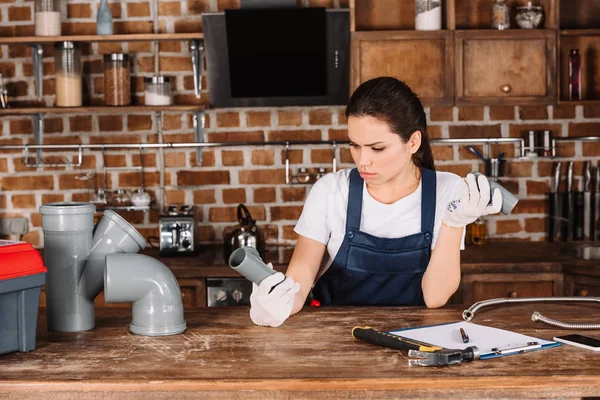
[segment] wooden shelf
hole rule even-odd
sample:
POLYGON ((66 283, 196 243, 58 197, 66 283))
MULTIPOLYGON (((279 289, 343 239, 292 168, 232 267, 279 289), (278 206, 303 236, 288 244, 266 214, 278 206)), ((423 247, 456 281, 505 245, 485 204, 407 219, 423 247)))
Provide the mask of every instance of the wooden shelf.
POLYGON ((78 35, 56 36, 33 36, 11 37, 0 37, 0 44, 22 44, 51 43, 64 41, 81 42, 122 42, 145 41, 179 41, 197 39, 203 39, 203 33, 165 33, 163 34, 127 34, 105 35, 78 35))
POLYGON ((565 100, 560 100, 559 98, 558 103, 564 105, 600 105, 600 99, 592 100, 581 100, 577 101, 565 100))
POLYGON ((51 114, 95 113, 112 113, 116 112, 123 113, 148 112, 162 111, 167 112, 195 112, 204 110, 206 106, 200 105, 183 105, 161 106, 151 106, 137 105, 135 106, 94 106, 72 107, 32 107, 16 108, 0 109, 0 116, 15 115, 51 114))
POLYGON ((600 29, 575 29, 573 30, 561 30, 560 33, 561 36, 596 36, 600 35, 600 29))

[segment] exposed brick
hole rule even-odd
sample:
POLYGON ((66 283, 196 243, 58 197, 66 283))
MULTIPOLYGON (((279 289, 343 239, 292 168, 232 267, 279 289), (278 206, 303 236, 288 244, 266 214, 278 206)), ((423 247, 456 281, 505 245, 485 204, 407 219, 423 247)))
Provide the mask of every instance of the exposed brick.
MULTIPOLYGON (((168 41, 170 42, 160 42, 159 45, 159 51, 162 53, 168 52, 175 53, 180 53, 181 51, 181 43, 179 42, 174 42, 168 41)), ((192 76, 192 80, 193 82, 193 78, 192 76)))
POLYGON ((195 190, 193 191, 193 195, 194 203, 197 204, 212 204, 216 203, 215 194, 215 190, 213 189, 204 189, 202 190, 195 190))
POLYGON ((340 156, 340 161, 343 163, 347 163, 351 164, 354 163, 351 153, 349 149, 350 148, 341 148, 339 152, 340 156))
POLYGON ((267 126, 267 127, 271 125, 271 113, 268 111, 257 111, 253 112, 246 112, 246 122, 247 126, 252 127, 263 126, 267 126))
POLYGON ((501 136, 501 129, 500 125, 462 125, 458 126, 450 126, 449 129, 450 138, 492 138, 501 136))
POLYGON ((259 225, 258 228, 261 232, 264 240, 266 241, 264 242, 270 242, 275 241, 273 242, 277 243, 278 235, 279 230, 277 225, 269 224, 265 224, 267 225, 259 225))
POLYGON ((549 130, 557 137, 560 133, 562 129, 561 124, 551 124, 545 123, 543 124, 537 123, 533 124, 511 124, 509 127, 509 136, 515 138, 522 138, 529 130, 540 131, 549 130))
POLYGON ((525 221, 525 230, 526 232, 537 233, 546 232, 547 220, 546 218, 527 218, 525 221))
POLYGON ((213 226, 202 226, 198 227, 198 237, 200 242, 203 243, 210 242, 214 242, 216 237, 216 234, 213 226))
MULTIPOLYGON (((237 221, 237 207, 211 207, 209 211, 209 222, 232 222, 237 221)), ((266 215, 265 210, 263 206, 249 206, 248 210, 252 216, 253 219, 258 221, 265 220, 266 215)))
POLYGON ((333 152, 332 154, 332 149, 312 149, 314 150, 310 150, 311 154, 311 162, 319 164, 330 163, 332 162, 333 152))
POLYGON ((190 132, 188 133, 169 133, 164 135, 164 140, 168 142, 178 143, 187 142, 191 142, 195 141, 194 138, 194 134, 190 132))
POLYGON ((271 203, 275 202, 276 198, 276 192, 275 188, 256 188, 258 189, 254 189, 253 199, 255 203, 271 203))
POLYGON ((454 157, 453 146, 448 146, 434 145, 436 146, 432 146, 432 150, 434 157, 435 160, 442 161, 446 161, 453 160, 454 157))
POLYGON ((33 133, 33 123, 31 119, 20 119, 16 120, 10 120, 9 127, 11 134, 29 134, 33 133))
POLYGON ((583 143, 583 156, 600 157, 600 143, 598 142, 592 142, 588 143, 583 143))
POLYGON ((153 21, 114 21, 113 24, 114 34, 138 33, 152 33, 153 29, 153 21))
POLYGON ((15 77, 16 68, 14 63, 0 63, 0 73, 2 74, 3 78, 10 78, 15 77))
POLYGON ((222 194, 223 201, 225 204, 240 203, 246 203, 246 192, 244 188, 236 188, 234 189, 223 189, 222 194))
POLYGON ((451 107, 433 107, 431 108, 430 109, 430 117, 431 121, 453 121, 453 108, 451 107))
POLYGON ((159 59, 160 70, 163 71, 175 72, 176 71, 192 71, 192 65, 188 57, 172 56, 161 56, 159 59))
MULTIPOLYGON (((121 172, 118 176, 118 183, 119 187, 132 187, 136 188, 142 186, 141 177, 139 172, 121 172)), ((158 186, 159 182, 159 172, 148 172, 146 171, 144 175, 144 181, 145 185, 149 187, 158 186)))
MULTIPOLYGON (((173 2, 168 2, 162 1, 160 2, 159 3, 159 14, 161 17, 164 16, 180 16, 181 14, 181 4, 179 1, 173 2)), ((189 9, 189 4, 190 2, 188 0, 188 11, 189 9)))
POLYGON ((223 150, 221 154, 222 162, 223 166, 240 166, 244 164, 244 155, 243 151, 227 151, 223 150))
POLYGON ((168 190, 165 192, 166 198, 166 204, 184 204, 185 202, 185 191, 183 190, 168 190))
POLYGON ((308 115, 309 119, 309 125, 331 125, 332 119, 331 109, 318 109, 316 110, 311 110, 308 115))
POLYGON ((136 62, 137 68, 139 72, 153 73, 154 69, 154 58, 152 57, 145 57, 140 56, 136 57, 136 62))
POLYGON ((514 106, 489 106, 490 119, 494 121, 497 120, 514 120, 515 115, 514 110, 514 106))
POLYGON ((217 127, 240 127, 240 116, 238 112, 221 112, 216 114, 217 127))
POLYGON ((294 230, 295 226, 293 225, 286 225, 282 227, 283 230, 282 235, 283 239, 290 240, 297 240, 299 236, 294 230))
POLYGON ((548 110, 546 105, 542 105, 540 106, 519 106, 519 115, 522 120, 548 120, 548 110))
POLYGON ((540 161, 537 163, 538 169, 538 176, 543 177, 550 177, 552 176, 552 172, 554 165, 555 162, 551 161, 540 161))
POLYGON ((45 204, 55 202, 63 202, 64 200, 64 195, 62 194, 43 194, 42 197, 42 204, 45 204))
POLYGON ((274 150, 270 149, 262 149, 260 150, 253 150, 251 155, 252 165, 274 165, 274 150))
POLYGON ((600 123, 569 123, 569 136, 581 137, 584 136, 598 136, 600 131, 600 123))
POLYGON ((99 129, 101 132, 106 131, 123 131, 123 116, 119 114, 115 115, 102 115, 98 116, 99 129))
POLYGON ((483 120, 484 114, 484 107, 459 107, 459 121, 479 121, 483 120))
POLYGON ((54 189, 53 177, 50 175, 46 175, 26 176, 21 175, 17 176, 6 176, 1 179, 1 187, 3 191, 14 190, 50 190, 54 189))
POLYGON ((42 217, 40 213, 36 212, 32 212, 30 218, 30 219, 32 226, 37 227, 41 227, 42 225, 42 217))
POLYGON ((152 117, 149 115, 128 115, 127 120, 127 129, 130 131, 141 131, 148 130, 152 129, 152 117))
POLYGON ((62 22, 62 35, 96 35, 96 22, 62 22))
POLYGON ((102 134, 104 135, 90 136, 89 139, 90 144, 109 144, 136 143, 140 142, 140 136, 138 135, 118 134, 114 135, 110 135, 102 134))
POLYGON ((9 21, 13 22, 14 21, 32 21, 32 13, 31 6, 22 6, 18 7, 16 6, 12 6, 8 8, 8 13, 9 21))
POLYGON ((16 195, 12 195, 12 202, 13 208, 19 209, 22 208, 28 209, 29 208, 36 208, 36 206, 35 195, 31 194, 14 194, 16 195))
POLYGON ((4 195, 0 195, 0 208, 2 209, 6 209, 6 196, 4 195))
POLYGON ((528 177, 532 176, 532 162, 521 162, 513 161, 515 162, 510 162, 506 164, 505 171, 505 176, 516 177, 528 177))
POLYGON ((298 126, 302 124, 302 111, 278 111, 278 125, 287 126, 298 126))
POLYGON ((190 15, 197 15, 210 11, 210 0, 188 0, 187 2, 187 6, 188 12, 190 15))
POLYGON ((271 206, 270 209, 271 217, 271 221, 288 220, 298 220, 301 214, 303 207, 301 206, 271 206))
POLYGON ((443 165, 439 165, 435 165, 437 171, 444 171, 453 173, 458 175, 462 177, 466 176, 469 172, 472 172, 473 168, 470 164, 465 164, 443 165))
POLYGON ((517 233, 522 230, 522 226, 520 220, 497 220, 496 223, 496 234, 502 234, 517 233))
POLYGON ((25 234, 21 237, 21 240, 29 243, 36 248, 40 246, 41 242, 39 229, 34 231, 31 231, 25 234))
POLYGON ((514 193, 519 193, 519 182, 516 180, 512 180, 504 178, 500 182, 504 188, 505 187, 509 192, 514 193))
POLYGON ((11 82, 5 83, 5 87, 9 94, 13 97, 17 97, 26 96, 28 93, 28 83, 23 81, 18 81, 20 82, 11 82))
POLYGON ((0 158, 0 172, 2 172, 4 173, 8 171, 8 159, 4 158, 0 158))
MULTIPOLYGON (((556 156, 561 157, 574 157, 575 155, 575 143, 573 142, 560 142, 556 143, 556 149, 555 147, 556 156)), ((590 145, 589 144, 589 143, 584 145, 586 146, 590 145)), ((585 151, 585 147, 584 148, 584 153, 585 151)))
MULTIPOLYGON (((157 154, 153 152, 152 153, 148 152, 147 152, 143 154, 144 167, 147 168, 152 168, 156 167, 156 160, 157 154)), ((141 158, 139 153, 136 153, 131 156, 133 166, 141 166, 140 158, 141 158)))
POLYGON ((521 199, 517 204, 513 210, 513 214, 538 213, 546 213, 547 209, 546 200, 544 199, 521 199))
MULTIPOLYGON (((302 164, 303 162, 303 150, 289 150, 287 153, 287 157, 290 164, 302 164)), ((286 151, 282 149, 281 153, 281 157, 282 163, 285 163, 286 155, 286 151)))
POLYGON ((71 3, 67 5, 67 18, 71 19, 82 18, 91 18, 92 14, 92 9, 90 4, 84 3, 71 3))
POLYGON ((127 9, 127 16, 130 17, 146 17, 150 16, 150 5, 147 1, 142 3, 126 3, 127 9))
POLYGON ((165 152, 164 157, 164 161, 165 167, 169 168, 178 167, 184 167, 186 164, 186 154, 182 152, 165 152))
POLYGON ((584 105, 583 109, 585 118, 600 118, 600 105, 596 104, 591 104, 593 105, 584 105))
POLYGON ((47 133, 61 133, 64 131, 63 120, 62 118, 45 118, 44 121, 44 132, 47 133))
POLYGON ((223 11, 227 9, 236 9, 240 8, 240 0, 217 0, 217 10, 219 11, 223 11))
POLYGON ((243 170, 239 171, 239 184, 281 184, 285 182, 285 169, 257 169, 255 170, 243 170))
POLYGON ((321 130, 287 130, 283 131, 273 131, 269 132, 268 137, 270 141, 283 141, 287 140, 304 141, 315 141, 322 140, 321 134, 321 130))
POLYGON ((346 116, 345 113, 345 109, 338 111, 338 123, 341 125, 347 125, 348 121, 346 116))
POLYGON ((442 138, 442 127, 440 126, 431 126, 431 125, 427 127, 428 135, 430 139, 438 139, 442 138))
POLYGON ((527 181, 527 195, 529 196, 542 195, 547 193, 550 192, 550 185, 548 181, 527 181))
POLYGON ((182 126, 182 122, 181 115, 165 115, 163 119, 163 130, 167 131, 172 130, 180 130, 182 126))
POLYGON ((306 196, 306 187, 284 187, 281 191, 282 200, 285 202, 295 202, 304 201, 306 196))
POLYGON ((106 167, 121 167, 126 166, 126 159, 125 155, 119 154, 106 154, 104 157, 104 162, 106 167))
POLYGON ((553 108, 553 119, 574 119, 576 115, 576 107, 573 105, 563 104, 559 104, 561 105, 554 105, 553 108))
POLYGON ((345 141, 349 140, 348 139, 348 133, 347 129, 329 129, 328 132, 328 140, 345 141))
MULTIPOLYGON (((463 160, 480 160, 478 156, 477 156, 469 150, 466 146, 467 145, 460 145, 458 148, 459 155, 459 159, 463 160)), ((473 147, 478 151, 485 157, 486 154, 484 152, 484 146, 479 144, 472 144, 472 148, 473 147)), ((431 147, 435 147, 437 146, 433 146, 431 147)))
POLYGON ((79 115, 77 116, 69 117, 69 128, 72 133, 79 132, 92 132, 92 115, 79 115))
POLYGON ((195 19, 193 20, 176 20, 174 26, 175 33, 194 33, 202 31, 202 19, 195 19))
POLYGON ((230 176, 229 171, 187 171, 183 170, 177 172, 177 186, 194 186, 207 185, 230 184, 230 176))
MULTIPOLYGON (((202 152, 202 161, 201 166, 206 167, 214 166, 215 164, 215 155, 214 151, 210 151, 204 150, 202 152)), ((197 166, 196 153, 195 151, 194 151, 190 153, 190 165, 195 166, 197 166)))
POLYGON ((263 131, 250 131, 246 132, 222 132, 212 133, 208 134, 208 142, 245 142, 247 141, 254 142, 264 141, 264 135, 263 131))

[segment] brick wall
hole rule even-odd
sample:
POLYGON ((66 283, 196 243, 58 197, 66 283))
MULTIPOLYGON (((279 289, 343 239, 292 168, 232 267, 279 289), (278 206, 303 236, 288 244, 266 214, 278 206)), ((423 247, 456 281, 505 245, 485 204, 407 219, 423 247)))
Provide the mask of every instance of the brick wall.
MULTIPOLYGON (((145 182, 153 197, 157 195, 162 171, 164 175, 164 203, 193 203, 199 207, 199 230, 202 243, 220 242, 227 231, 236 225, 235 208, 240 201, 247 205, 270 243, 293 243, 296 238, 292 230, 310 185, 285 185, 284 148, 266 147, 223 147, 203 150, 202 166, 196 166, 196 152, 191 149, 169 149, 161 156, 156 150, 144 153, 145 182)), ((0 150, 0 216, 24 216, 31 219, 30 232, 23 238, 38 246, 43 246, 39 205, 52 201, 87 201, 91 187, 103 187, 103 165, 114 167, 140 166, 140 154, 136 151, 86 152, 82 167, 34 169, 24 166, 22 152, 0 150), (87 174, 93 174, 93 180, 82 180, 87 174)), ((600 107, 562 105, 558 107, 481 107, 428 109, 431 138, 518 137, 523 130, 551 129, 556 136, 598 135, 600 131, 600 107)), ((207 111, 205 140, 215 142, 275 140, 342 140, 346 138, 346 122, 342 107, 288 107, 282 108, 230 109, 207 111)), ((194 141, 192 115, 176 113, 154 114, 113 114, 91 114, 48 115, 45 120, 44 143, 146 143, 194 141), (162 138, 157 132, 162 126, 162 138)), ((544 240, 546 204, 543 195, 549 188, 552 160, 517 160, 517 145, 504 144, 497 150, 505 152, 509 160, 503 184, 522 199, 512 215, 489 217, 488 230, 491 237, 544 240)), ((133 59, 132 75, 137 98, 142 94, 142 77, 154 74, 155 62, 152 43, 95 43, 82 45, 87 97, 90 104, 102 104, 102 53, 128 51, 133 59)), ((0 71, 6 79, 11 105, 36 104, 30 48, 22 45, 4 46, 0 47, 0 71)), ((201 30, 201 12, 240 7, 236 0, 160 1, 158 24, 160 32, 191 32, 201 30)), ((172 77, 176 103, 205 102, 208 96, 207 90, 199 101, 194 96, 189 54, 186 42, 167 42, 160 45, 159 71, 172 77)), ((153 32, 153 4, 141 1, 111 2, 116 33, 153 32)), ((0 35, 27 35, 33 32, 33 2, 0 0, 0 35)), ((63 5, 63 32, 67 34, 95 33, 96 1, 65 1, 63 5)), ((435 144, 434 149, 438 169, 464 175, 474 169, 483 169, 481 163, 461 145, 435 144)), ((293 174, 302 166, 331 168, 331 146, 292 146, 289 156, 293 174)), ((3 117, 0 121, 0 144, 24 144, 33 142, 31 117, 3 117)), ((575 171, 580 179, 583 161, 590 160, 595 165, 600 154, 600 143, 564 142, 557 154, 577 163, 575 171)), ((44 105, 54 105, 54 69, 51 46, 44 46, 44 105)), ((128 213, 124 216, 146 236, 157 235, 158 211, 147 213, 128 213)), ((134 189, 140 185, 140 175, 134 171, 112 171, 107 174, 107 187, 134 189)), ((302 1, 303 6, 347 7, 347 0, 302 1)), ((337 155, 340 167, 352 167, 352 161, 347 146, 340 146, 337 155)), ((74 159, 75 153, 45 152, 47 162, 74 159)))

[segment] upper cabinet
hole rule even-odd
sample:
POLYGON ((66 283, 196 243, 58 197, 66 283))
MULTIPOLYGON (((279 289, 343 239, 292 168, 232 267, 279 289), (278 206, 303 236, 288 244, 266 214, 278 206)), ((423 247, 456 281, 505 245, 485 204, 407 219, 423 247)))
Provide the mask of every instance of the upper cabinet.
POLYGON ((532 0, 533 6, 542 6, 544 17, 541 24, 537 29, 522 29, 517 22, 517 9, 527 5, 528 0, 508 0, 510 28, 503 30, 492 29, 494 0, 442 0, 442 29, 433 31, 415 31, 415 0, 350 0, 353 33, 351 83, 352 89, 370 78, 383 75, 393 76, 406 82, 428 106, 447 105, 498 105, 553 104, 569 100, 569 56, 571 49, 578 49, 581 59, 581 98, 578 103, 600 101, 600 0, 532 0))

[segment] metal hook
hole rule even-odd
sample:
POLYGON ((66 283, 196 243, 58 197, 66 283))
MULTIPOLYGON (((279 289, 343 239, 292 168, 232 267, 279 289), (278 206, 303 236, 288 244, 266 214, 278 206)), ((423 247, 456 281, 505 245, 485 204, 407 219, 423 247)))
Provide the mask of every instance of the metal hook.
POLYGON ((285 170, 286 180, 286 184, 290 184, 289 167, 289 141, 286 141, 285 148, 285 170))
POLYGON ((336 143, 334 140, 332 143, 332 159, 333 169, 333 173, 336 173, 337 169, 336 149, 336 143))

